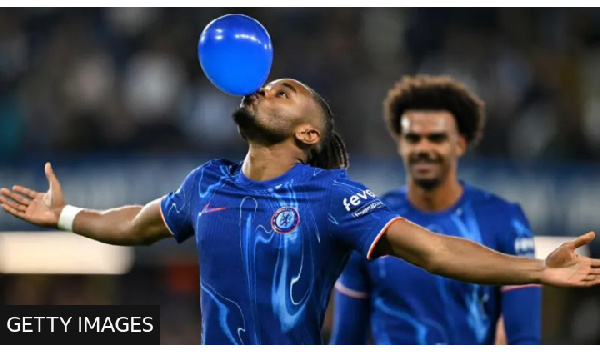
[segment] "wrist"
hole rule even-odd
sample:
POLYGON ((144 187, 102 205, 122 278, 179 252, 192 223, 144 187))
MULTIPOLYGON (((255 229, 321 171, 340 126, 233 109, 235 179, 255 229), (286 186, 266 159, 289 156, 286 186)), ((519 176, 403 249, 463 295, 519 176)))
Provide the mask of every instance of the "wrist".
POLYGON ((75 217, 84 209, 69 205, 65 205, 60 212, 58 220, 57 227, 62 230, 70 232, 73 232, 73 225, 75 217))
POLYGON ((537 266, 538 266, 536 270, 534 270, 532 277, 532 282, 530 283, 539 284, 544 284, 546 281, 546 277, 548 273, 546 265, 544 260, 538 260, 540 259, 536 260, 537 266))

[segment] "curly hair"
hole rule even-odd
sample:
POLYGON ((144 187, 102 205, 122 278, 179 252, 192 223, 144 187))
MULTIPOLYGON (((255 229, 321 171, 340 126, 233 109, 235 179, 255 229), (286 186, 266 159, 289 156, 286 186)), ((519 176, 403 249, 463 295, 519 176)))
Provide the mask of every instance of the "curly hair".
POLYGON ((391 135, 396 138, 401 133, 400 119, 405 112, 411 110, 446 110, 453 114, 460 134, 464 136, 468 146, 473 146, 477 144, 482 136, 485 118, 484 103, 477 95, 467 89, 465 85, 447 76, 416 75, 418 76, 405 76, 390 89, 384 102, 384 118, 387 123, 391 135))

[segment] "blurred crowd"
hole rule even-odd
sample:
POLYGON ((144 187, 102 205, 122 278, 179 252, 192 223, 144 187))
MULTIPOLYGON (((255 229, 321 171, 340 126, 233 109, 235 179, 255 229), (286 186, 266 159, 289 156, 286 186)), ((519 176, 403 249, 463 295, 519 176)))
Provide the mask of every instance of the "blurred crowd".
POLYGON ((394 150, 382 120, 382 100, 388 88, 404 74, 424 73, 453 75, 479 94, 487 104, 487 137, 472 155, 517 159, 600 159, 600 86, 597 44, 600 40, 600 9, 255 9, 162 9, 157 8, 45 9, 5 9, 0 15, 0 159, 55 154, 165 152, 239 153, 244 149, 229 115, 240 100, 217 91, 204 76, 197 60, 197 42, 203 27, 216 17, 228 13, 245 13, 260 20, 271 34, 275 53, 271 78, 298 77, 328 98, 338 119, 339 128, 354 156, 393 155, 394 150))

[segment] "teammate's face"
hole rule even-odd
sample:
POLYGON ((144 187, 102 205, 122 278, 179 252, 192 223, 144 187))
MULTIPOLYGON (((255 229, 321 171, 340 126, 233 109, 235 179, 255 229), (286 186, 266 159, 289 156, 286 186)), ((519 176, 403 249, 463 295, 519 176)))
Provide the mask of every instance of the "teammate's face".
POLYGON ((293 136, 299 129, 301 125, 312 125, 316 126, 320 113, 310 90, 303 84, 298 81, 290 79, 282 79, 271 82, 253 94, 243 98, 239 108, 234 114, 234 119, 243 137, 250 141, 259 141, 273 144, 281 142, 293 136))
POLYGON ((432 189, 440 185, 456 165, 456 161, 465 152, 465 139, 459 134, 454 117, 449 111, 443 111, 406 111, 401 119, 401 134, 399 138, 399 153, 403 159, 411 180, 424 189, 432 189))

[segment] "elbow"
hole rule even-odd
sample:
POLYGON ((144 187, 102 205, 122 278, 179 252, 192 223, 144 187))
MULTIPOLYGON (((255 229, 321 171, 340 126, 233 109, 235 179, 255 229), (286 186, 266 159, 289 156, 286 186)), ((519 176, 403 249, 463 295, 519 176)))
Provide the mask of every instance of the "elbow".
POLYGON ((153 239, 151 235, 140 228, 139 226, 132 222, 123 230, 122 238, 124 239, 123 241, 127 243, 126 246, 148 246, 152 245, 158 241, 158 240, 153 239))

